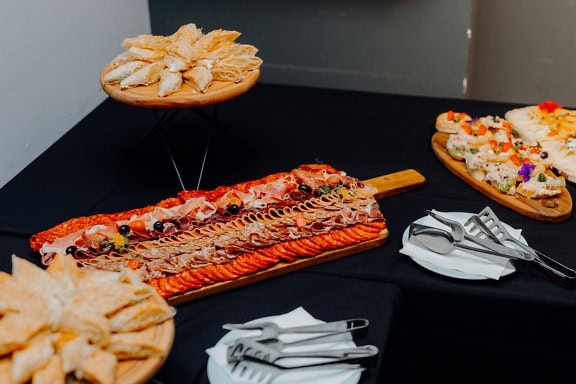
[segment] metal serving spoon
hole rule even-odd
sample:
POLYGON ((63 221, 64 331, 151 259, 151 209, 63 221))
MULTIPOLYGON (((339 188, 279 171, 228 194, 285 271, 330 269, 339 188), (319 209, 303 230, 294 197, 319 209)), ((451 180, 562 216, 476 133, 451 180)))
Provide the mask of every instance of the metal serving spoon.
POLYGON ((450 232, 438 228, 425 226, 420 224, 411 224, 409 232, 409 241, 416 245, 420 246, 436 253, 445 255, 450 253, 457 249, 460 249, 466 252, 493 262, 499 264, 503 263, 503 258, 524 260, 523 258, 515 256, 509 253, 503 253, 494 251, 489 249, 479 248, 460 243, 456 241, 450 232))

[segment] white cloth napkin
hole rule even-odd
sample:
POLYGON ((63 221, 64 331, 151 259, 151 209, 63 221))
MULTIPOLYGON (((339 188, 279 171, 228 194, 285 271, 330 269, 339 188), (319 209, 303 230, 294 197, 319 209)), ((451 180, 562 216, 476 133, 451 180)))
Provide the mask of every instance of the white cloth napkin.
MULTIPOLYGON (((249 380, 243 381, 232 375, 231 371, 234 365, 227 362, 226 355, 227 347, 229 342, 233 342, 236 338, 260 334, 258 331, 233 330, 227 334, 214 346, 206 350, 207 353, 210 357, 208 371, 212 384, 224 384, 249 383, 249 380), (211 378, 210 375, 219 377, 217 379, 211 378), (210 366, 211 363, 215 365, 215 368, 210 366)), ((335 383, 348 384, 357 383, 360 377, 360 372, 353 370, 336 370, 322 371, 313 371, 287 374, 281 376, 273 383, 277 384, 284 383, 296 383, 301 384, 308 383, 331 384, 335 383)), ((271 321, 282 327, 289 327, 318 324, 324 322, 313 317, 303 307, 299 307, 283 315, 268 317, 261 321, 271 321)), ((289 351, 321 349, 325 349, 327 344, 319 344, 315 346, 310 346, 290 347, 289 351)), ((294 341, 303 336, 286 335, 282 335, 278 338, 284 342, 294 341)), ((354 347, 355 345, 351 340, 346 342, 330 343, 339 348, 346 347, 354 347)), ((252 321, 259 322, 259 319, 252 321)))
MULTIPOLYGON (((460 250, 456 250, 446 255, 438 254, 418 246, 407 241, 407 231, 403 240, 403 247, 399 252, 413 258, 427 262, 444 269, 457 271, 469 275, 498 280, 504 276, 516 271, 507 258, 502 258, 502 262, 499 263, 487 260, 460 250)), ((433 210, 436 213, 447 218, 455 220, 463 224, 472 214, 461 213, 441 212, 433 210)), ((447 230, 450 228, 429 216, 416 221, 420 224, 447 230)), ((513 237, 520 238, 521 230, 515 229, 507 226, 507 229, 513 237)))

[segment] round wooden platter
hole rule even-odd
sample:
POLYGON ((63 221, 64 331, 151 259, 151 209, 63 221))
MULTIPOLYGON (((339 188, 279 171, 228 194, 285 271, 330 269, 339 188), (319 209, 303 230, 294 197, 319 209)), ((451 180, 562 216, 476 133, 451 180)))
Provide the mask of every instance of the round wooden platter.
POLYGON ((570 194, 566 187, 562 187, 562 192, 558 195, 551 198, 543 199, 531 199, 518 194, 510 195, 501 192, 486 182, 476 180, 470 175, 464 162, 453 159, 445 149, 449 134, 441 132, 436 132, 432 138, 432 149, 439 160, 453 173, 475 189, 498 203, 526 216, 537 220, 549 222, 560 222, 566 220, 571 216, 572 210, 572 199, 570 194))
MULTIPOLYGON (((175 332, 175 324, 173 319, 169 319, 151 328, 152 340, 163 352, 162 356, 140 359, 127 360, 119 362, 116 369, 116 384, 144 384, 149 382, 164 363, 170 352, 173 344, 175 332)), ((159 297, 152 297, 156 300, 164 300, 159 297)))
POLYGON ((239 83, 215 81, 211 84, 206 92, 198 92, 187 85, 183 84, 181 90, 168 96, 162 97, 158 96, 159 82, 148 86, 140 86, 132 88, 121 89, 119 84, 108 84, 103 81, 103 76, 112 69, 108 67, 101 73, 100 82, 103 90, 112 98, 120 102, 140 107, 153 108, 180 108, 199 107, 218 103, 232 99, 246 92, 254 86, 258 80, 260 75, 260 69, 247 72, 245 78, 239 83))

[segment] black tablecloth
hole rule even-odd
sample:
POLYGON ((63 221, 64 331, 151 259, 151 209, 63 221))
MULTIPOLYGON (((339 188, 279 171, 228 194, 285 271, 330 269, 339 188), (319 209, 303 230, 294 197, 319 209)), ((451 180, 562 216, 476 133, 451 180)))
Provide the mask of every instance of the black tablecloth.
MULTIPOLYGON (((233 305, 244 320, 267 314, 277 314, 301 303, 313 303, 316 297, 325 297, 340 278, 353 281, 364 294, 357 308, 376 306, 367 315, 390 312, 393 287, 399 287, 401 308, 394 316, 394 326, 379 373, 390 382, 430 380, 461 381, 470 378, 531 380, 537 377, 562 378, 576 355, 574 350, 576 315, 576 291, 565 288, 532 271, 519 271, 500 280, 467 281, 441 276, 424 269, 399 252, 403 230, 413 221, 425 215, 425 210, 477 212, 489 204, 503 221, 522 230, 530 245, 576 269, 571 239, 576 228, 574 216, 561 223, 542 222, 521 215, 490 200, 453 175, 434 156, 430 143, 437 114, 449 110, 464 111, 473 116, 500 115, 519 105, 454 99, 430 98, 257 84, 251 91, 235 99, 199 110, 177 110, 161 131, 146 132, 155 119, 152 111, 121 104, 108 99, 0 191, 0 268, 9 271, 12 252, 38 263, 38 256, 28 248, 28 237, 72 217, 141 207, 174 195, 181 187, 164 145, 164 138, 174 156, 186 188, 195 189, 207 143, 209 148, 200 188, 209 189, 292 169, 303 163, 324 162, 363 180, 413 167, 427 178, 423 188, 378 201, 391 230, 387 245, 310 268, 285 277, 184 305, 177 318, 177 343, 160 376, 171 375, 168 369, 186 361, 186 340, 178 340, 178 335, 189 331, 185 339, 196 337, 187 324, 203 324, 210 316, 209 308, 217 308, 213 322, 193 353, 199 359, 187 374, 203 376, 204 350, 224 333, 216 324, 230 320, 222 306, 233 305), (289 295, 286 303, 266 299, 264 307, 240 304, 236 301, 243 293, 266 296, 269 286, 289 295), (290 279, 306 279, 313 288, 303 300, 288 289, 290 279), (380 291, 370 289, 375 283, 391 300, 381 302, 380 291), (327 285, 317 284, 312 277, 325 281, 327 285), (210 116, 216 116, 216 126, 212 126, 210 116)), ((316 302, 307 309, 324 320, 344 316, 349 312, 316 302)), ((567 187, 574 194, 574 184, 567 187)))
POLYGON ((178 313, 176 317, 176 339, 170 357, 155 378, 165 384, 209 383, 206 370, 208 358, 205 350, 215 344, 227 332, 220 327, 225 323, 243 323, 256 318, 285 314, 300 306, 316 318, 328 321, 356 318, 367 318, 370 322, 366 334, 360 334, 354 339, 357 345, 376 345, 380 350, 376 361, 369 361, 368 369, 362 373, 362 383, 379 383, 378 373, 382 372, 387 353, 389 334, 394 325, 394 316, 398 309, 400 294, 397 286, 385 283, 329 276, 321 276, 304 272, 297 272, 189 303, 182 304, 177 307, 178 313))

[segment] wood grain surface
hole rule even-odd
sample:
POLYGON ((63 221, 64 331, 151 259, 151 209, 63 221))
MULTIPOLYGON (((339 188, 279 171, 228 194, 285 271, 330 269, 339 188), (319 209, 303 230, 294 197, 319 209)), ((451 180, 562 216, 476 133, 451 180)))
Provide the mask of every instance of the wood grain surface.
POLYGON ((378 200, 384 198, 389 197, 422 187, 425 183, 425 177, 417 171, 413 169, 407 169, 390 174, 384 175, 363 181, 365 183, 374 186, 379 191, 373 196, 378 200))
POLYGON ((479 181, 473 178, 468 171, 465 162, 455 160, 449 155, 445 149, 449 134, 440 132, 436 132, 432 137, 431 143, 433 151, 439 160, 453 173, 475 189, 498 203, 519 213, 526 216, 537 220, 549 222, 560 222, 568 219, 572 213, 572 199, 570 194, 566 187, 562 187, 562 192, 558 195, 551 198, 541 199, 531 199, 518 194, 510 195, 501 192, 485 181, 479 181))
POLYGON ((245 77, 240 83, 214 81, 204 93, 196 91, 184 83, 180 91, 170 95, 163 97, 158 96, 159 82, 148 86, 140 86, 132 88, 121 89, 119 84, 108 84, 103 81, 104 75, 112 69, 108 67, 101 73, 100 80, 103 91, 112 98, 120 102, 140 107, 166 109, 173 108, 171 109, 198 107, 219 103, 236 97, 246 92, 254 86, 258 80, 260 75, 260 69, 247 72, 245 77))
POLYGON ((176 305, 195 300, 234 289, 240 287, 289 273, 303 268, 338 259, 342 257, 354 254, 370 249, 378 247, 386 243, 388 238, 389 232, 385 228, 376 239, 328 251, 315 256, 301 259, 291 262, 281 262, 267 269, 232 280, 219 282, 197 289, 173 296, 167 299, 168 303, 172 305, 176 305))
MULTIPOLYGON (((282 262, 264 270, 232 280, 220 282, 173 296, 167 299, 168 303, 172 305, 180 304, 223 292, 292 272, 297 270, 344 257, 384 245, 388 239, 389 233, 388 229, 384 229, 376 239, 324 252, 315 256, 301 259, 291 262, 282 262)), ((376 187, 378 191, 375 195, 376 200, 412 190, 424 186, 425 178, 415 170, 409 169, 363 181, 367 184, 371 184, 376 187)))
MULTIPOLYGON (((116 371, 116 384, 145 384, 149 382, 167 358, 172 348, 175 332, 175 324, 173 319, 169 319, 153 327, 153 333, 152 340, 163 352, 162 356, 154 357, 143 359, 136 359, 121 361, 118 364, 116 371)), ((150 297, 148 300, 163 300, 159 295, 150 297)))

